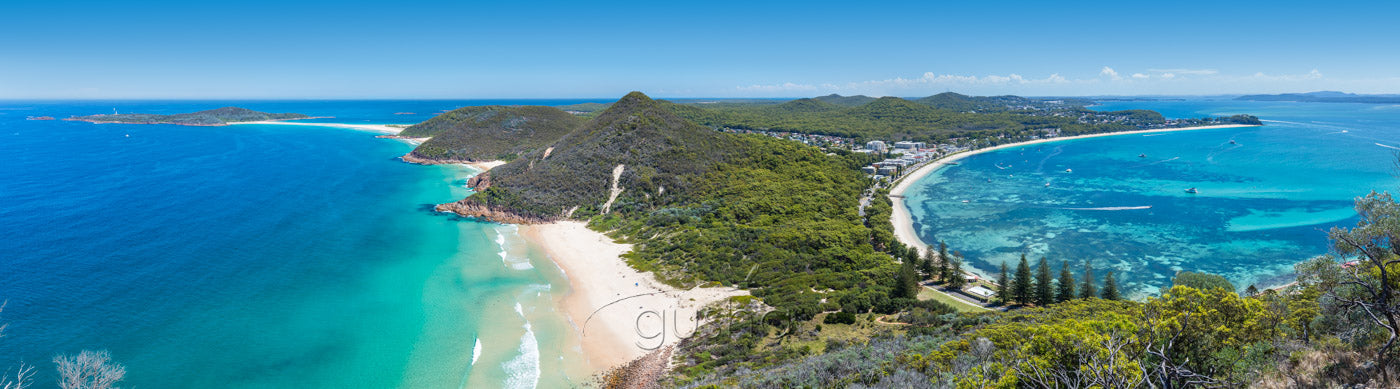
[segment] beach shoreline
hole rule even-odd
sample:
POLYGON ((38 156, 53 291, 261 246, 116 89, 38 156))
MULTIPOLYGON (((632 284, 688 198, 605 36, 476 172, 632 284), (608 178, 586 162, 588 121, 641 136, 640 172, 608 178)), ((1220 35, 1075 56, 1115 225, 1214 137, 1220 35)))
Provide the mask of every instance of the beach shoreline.
POLYGON ((405 129, 397 126, 388 124, 356 124, 334 123, 317 123, 301 122, 279 121, 249 121, 247 122, 237 122, 227 123, 227 125, 248 125, 252 124, 269 125, 313 126, 343 128, 385 134, 396 135, 405 129))
POLYGON ((557 303, 573 326, 589 368, 596 374, 639 358, 660 347, 676 345, 682 335, 689 335, 696 323, 689 321, 702 306, 734 296, 747 295, 746 291, 730 288, 697 288, 682 290, 661 283, 651 273, 638 271, 629 266, 621 256, 633 249, 630 244, 618 243, 604 234, 587 228, 583 221, 560 221, 552 223, 520 225, 519 234, 527 241, 544 250, 551 261, 561 270, 568 282, 568 293, 558 298, 557 303), (641 334, 665 334, 648 337, 641 334))
POLYGON ((1230 128, 1258 127, 1261 125, 1233 124, 1231 125, 1218 125, 1126 131, 1032 140, 961 152, 949 155, 928 163, 899 179, 891 189, 889 194, 893 207, 891 218, 896 239, 906 245, 915 247, 922 255, 931 244, 921 240, 914 228, 912 215, 905 203, 903 194, 916 182, 928 174, 964 158, 984 153, 1011 148, 1054 142, 1102 137, 1143 134, 1230 128))

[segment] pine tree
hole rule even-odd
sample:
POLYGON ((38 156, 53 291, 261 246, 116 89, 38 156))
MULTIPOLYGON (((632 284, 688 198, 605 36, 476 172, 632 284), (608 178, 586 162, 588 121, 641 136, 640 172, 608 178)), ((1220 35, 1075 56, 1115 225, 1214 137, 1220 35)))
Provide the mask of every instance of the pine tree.
POLYGON ((928 247, 925 251, 921 262, 920 263, 920 270, 926 279, 931 279, 935 277, 935 270, 934 260, 935 262, 934 252, 932 247, 928 247))
POLYGON ((953 288, 960 289, 966 284, 966 280, 963 275, 961 267, 962 257, 960 253, 957 253, 949 258, 950 274, 951 276, 948 281, 948 285, 953 288))
POLYGON ((996 293, 997 303, 1004 305, 1010 304, 1012 297, 1010 294, 1010 282, 1008 272, 1008 266, 1003 262, 1000 267, 1000 272, 997 283, 998 287, 996 293))
POLYGON ((1101 297, 1106 300, 1118 300, 1122 297, 1119 294, 1116 283, 1111 270, 1106 273, 1101 297))
POLYGON ((1038 263, 1035 290, 1035 304, 1042 306, 1052 304, 1055 300, 1052 274, 1048 264, 1048 260, 1045 256, 1038 263))
POLYGON ((1032 302, 1032 287, 1031 270, 1023 252, 1013 280, 1013 294, 1015 302, 1019 304, 1026 304, 1032 302))
POLYGON ((897 284, 894 290, 891 291, 891 298, 916 298, 919 290, 917 271, 912 263, 906 262, 901 265, 896 275, 897 284))
POLYGON ((1067 261, 1062 261, 1062 268, 1060 273, 1060 277, 1058 281, 1058 291, 1056 297, 1056 302, 1063 302, 1071 300, 1076 297, 1075 290, 1075 282, 1071 272, 1070 272, 1067 261))
POLYGON ((938 269, 938 275, 940 282, 947 282, 950 277, 950 271, 948 261, 949 256, 947 250, 947 244, 941 240, 939 244, 938 269))
POLYGON ((1256 286, 1251 284, 1247 287, 1245 292, 1247 297, 1254 297, 1258 295, 1259 291, 1256 286))
POLYGON ((1091 264, 1088 260, 1085 260, 1084 269, 1083 282, 1080 288, 1080 298, 1085 299, 1096 298, 1098 295, 1097 289, 1094 282, 1093 270, 1091 264))

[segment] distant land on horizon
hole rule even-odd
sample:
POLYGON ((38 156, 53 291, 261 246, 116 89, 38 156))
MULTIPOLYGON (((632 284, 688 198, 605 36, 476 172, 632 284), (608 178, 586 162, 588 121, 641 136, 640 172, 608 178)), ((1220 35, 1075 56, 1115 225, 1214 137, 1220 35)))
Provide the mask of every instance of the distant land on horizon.
POLYGON ((77 116, 65 119, 71 121, 83 121, 95 123, 154 124, 169 124, 193 126, 221 126, 237 122, 274 121, 308 119, 314 118, 307 115, 295 113, 270 113, 255 111, 238 107, 225 107, 221 108, 190 113, 168 115, 150 114, 107 114, 84 116, 77 116))
POLYGON ((1235 100, 1252 101, 1281 101, 1304 102, 1349 103, 1394 104, 1400 103, 1400 94, 1359 94, 1331 91, 1315 91, 1317 92, 1299 93, 1271 94, 1245 95, 1237 98, 1235 100))

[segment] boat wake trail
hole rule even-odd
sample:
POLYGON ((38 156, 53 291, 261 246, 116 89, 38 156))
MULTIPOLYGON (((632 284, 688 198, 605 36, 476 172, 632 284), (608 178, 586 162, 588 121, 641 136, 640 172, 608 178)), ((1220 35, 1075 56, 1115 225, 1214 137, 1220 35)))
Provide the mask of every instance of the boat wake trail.
POLYGON ((1052 153, 1048 155, 1040 161, 1037 167, 1036 172, 1038 173, 1042 172, 1045 164, 1048 160, 1054 157, 1063 153, 1062 147, 1056 147, 1052 153))
POLYGON ((1172 161, 1179 159, 1181 158, 1179 157, 1173 157, 1173 158, 1162 160, 1157 161, 1144 164, 1137 166, 1147 166, 1159 164, 1172 161))
POLYGON ((1382 147, 1391 149, 1400 150, 1400 147, 1393 146, 1387 145, 1380 143, 1375 143, 1375 145, 1382 147))
POLYGON ((1153 206, 1148 205, 1144 206, 1135 206, 1113 207, 1102 207, 1080 208, 1076 208, 1072 207, 1068 208, 1058 208, 1065 210, 1073 210, 1096 211, 1111 211, 1134 210, 1150 209, 1153 206))
POLYGON ((1214 157, 1227 152, 1232 151, 1243 146, 1237 144, 1232 147, 1219 151, 1211 153, 1206 158, 1207 162, 1214 164, 1214 157))

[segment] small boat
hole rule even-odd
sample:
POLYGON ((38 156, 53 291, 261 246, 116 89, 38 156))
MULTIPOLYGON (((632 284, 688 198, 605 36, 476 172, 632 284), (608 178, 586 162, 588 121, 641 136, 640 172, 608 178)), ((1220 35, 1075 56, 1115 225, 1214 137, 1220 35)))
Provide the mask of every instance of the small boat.
POLYGON ((1189 188, 1185 190, 1185 192, 1190 194, 1194 194, 1198 193, 1198 192, 1197 188, 1196 188, 1192 187, 1194 188, 1189 188))
POLYGON ((1066 169, 1065 172, 1068 173, 1072 173, 1072 169, 1066 169))
POLYGON ((1050 187, 1051 185, 1048 181, 1046 184, 1045 182, 1045 187, 1050 187))
POLYGON ((1230 144, 1236 144, 1236 141, 1232 139, 1232 140, 1229 141, 1230 144))
POLYGON ((1145 154, 1141 154, 1137 157, 1141 158, 1145 158, 1146 156, 1145 154))
POLYGON ((962 203, 968 203, 971 201, 967 200, 962 200, 962 203))

